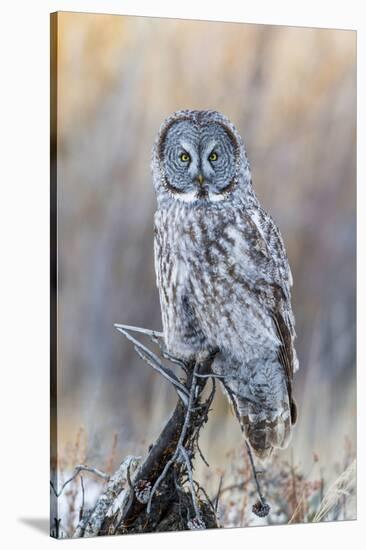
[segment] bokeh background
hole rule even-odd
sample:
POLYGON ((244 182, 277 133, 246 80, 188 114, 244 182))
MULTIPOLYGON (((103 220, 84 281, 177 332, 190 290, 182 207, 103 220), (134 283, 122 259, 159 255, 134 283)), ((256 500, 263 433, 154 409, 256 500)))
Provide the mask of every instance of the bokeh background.
MULTIPOLYGON (((136 357, 130 344, 112 327, 115 322, 161 329, 160 310, 153 265, 153 219, 155 200, 150 173, 151 148, 161 121, 172 112, 183 108, 220 110, 232 120, 244 138, 258 197, 279 225, 286 244, 294 278, 293 297, 300 369, 295 378, 295 394, 299 407, 299 417, 290 449, 286 452, 306 470, 316 454, 327 478, 327 467, 342 460, 345 437, 348 445, 355 446, 356 428, 356 380, 355 376, 356 300, 356 32, 348 31, 87 14, 60 13, 58 17, 58 107, 57 111, 58 227, 58 448, 61 458, 83 428, 86 461, 101 468, 113 442, 114 458, 118 462, 127 454, 142 455, 161 429, 175 402, 175 394, 171 387, 136 357)), ((228 452, 241 446, 240 430, 226 401, 218 391, 209 421, 203 433, 201 446, 212 468, 228 469, 234 456, 228 452)), ((197 464, 197 475, 201 476, 201 466, 197 464)))

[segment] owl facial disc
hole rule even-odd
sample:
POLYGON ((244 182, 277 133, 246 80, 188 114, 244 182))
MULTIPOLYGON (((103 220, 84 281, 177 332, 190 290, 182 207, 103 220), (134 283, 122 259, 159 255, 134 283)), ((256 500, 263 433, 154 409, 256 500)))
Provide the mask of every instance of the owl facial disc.
POLYGON ((203 201, 219 202, 225 199, 230 191, 234 187, 237 174, 239 148, 234 135, 223 123, 213 120, 201 120, 182 116, 173 121, 162 133, 158 146, 160 170, 164 184, 167 190, 179 200, 186 202, 203 201))

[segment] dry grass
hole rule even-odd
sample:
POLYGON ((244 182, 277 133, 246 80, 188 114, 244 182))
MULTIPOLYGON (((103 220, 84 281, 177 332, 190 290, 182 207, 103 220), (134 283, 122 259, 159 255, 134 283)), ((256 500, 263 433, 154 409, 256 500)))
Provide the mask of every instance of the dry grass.
POLYGON ((347 438, 344 445, 342 464, 327 465, 326 470, 320 462, 317 453, 313 454, 313 463, 308 472, 304 472, 299 464, 283 459, 280 453, 273 457, 262 469, 261 482, 266 499, 271 506, 271 511, 268 517, 264 519, 258 519, 252 512, 251 508, 256 499, 256 493, 250 470, 248 458, 244 448, 239 453, 229 452, 232 459, 231 471, 227 472, 210 472, 207 477, 216 476, 222 476, 218 510, 222 527, 241 527, 259 525, 302 523, 325 521, 350 520, 356 518, 356 467, 355 452, 347 438), (341 467, 343 472, 338 473, 341 467))
MULTIPOLYGON (((335 481, 331 486, 322 501, 313 519, 314 522, 318 522, 327 518, 333 511, 342 507, 345 508, 347 498, 353 495, 356 489, 356 460, 353 460, 347 468, 335 481)), ((346 516, 345 510, 343 515, 346 516)), ((347 517, 343 518, 347 520, 347 517)))
MULTIPOLYGON (((318 455, 314 453, 312 466, 308 472, 302 471, 300 465, 282 458, 280 454, 273 457, 260 470, 260 480, 262 489, 271 508, 268 518, 259 519, 252 511, 252 506, 257 499, 257 495, 251 473, 248 456, 243 445, 240 451, 229 451, 227 455, 231 465, 227 472, 217 468, 207 470, 204 478, 199 480, 203 487, 214 487, 209 494, 210 499, 216 507, 221 528, 347 520, 356 519, 356 466, 355 451, 347 437, 344 444, 342 461, 326 467, 320 463, 318 455)), ((92 508, 104 486, 104 480, 87 473, 75 478, 59 498, 59 538, 71 537, 83 513, 92 508)), ((87 443, 85 431, 80 429, 74 443, 67 446, 59 462, 60 484, 70 477, 75 464, 87 463, 87 443)), ((111 448, 104 461, 104 472, 111 474, 118 467, 119 459, 116 454, 117 436, 113 435, 111 448)))

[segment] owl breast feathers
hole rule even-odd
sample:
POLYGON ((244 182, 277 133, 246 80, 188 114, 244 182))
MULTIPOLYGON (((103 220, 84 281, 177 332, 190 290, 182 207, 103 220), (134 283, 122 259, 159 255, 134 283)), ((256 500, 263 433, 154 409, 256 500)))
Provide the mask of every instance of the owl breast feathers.
POLYGON ((224 389, 236 411, 246 438, 257 455, 265 459, 274 447, 286 447, 296 418, 296 408, 292 394, 293 373, 298 368, 294 343, 295 334, 290 292, 292 278, 281 235, 271 217, 262 209, 252 188, 250 170, 242 140, 232 123, 221 114, 213 111, 180 111, 168 118, 161 127, 153 151, 152 170, 158 205, 155 217, 155 267, 160 299, 165 343, 170 353, 183 358, 191 358, 203 352, 217 351, 212 369, 219 376, 224 389))

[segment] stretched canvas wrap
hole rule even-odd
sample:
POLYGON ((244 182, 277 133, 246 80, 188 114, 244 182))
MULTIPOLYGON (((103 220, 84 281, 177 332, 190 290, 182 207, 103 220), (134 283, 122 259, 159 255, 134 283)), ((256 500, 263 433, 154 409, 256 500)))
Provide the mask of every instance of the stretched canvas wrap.
POLYGON ((356 35, 355 31, 76 13, 55 13, 51 17, 51 536, 61 538, 347 520, 356 519, 356 35))

